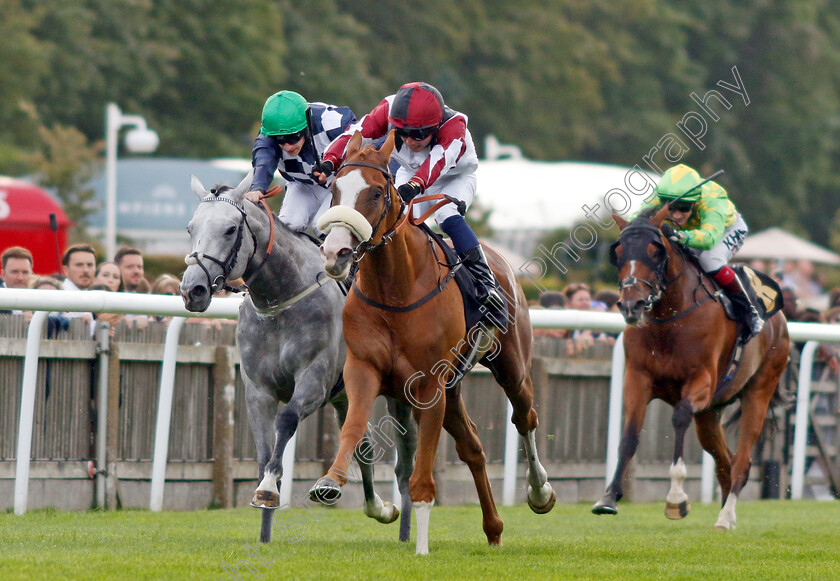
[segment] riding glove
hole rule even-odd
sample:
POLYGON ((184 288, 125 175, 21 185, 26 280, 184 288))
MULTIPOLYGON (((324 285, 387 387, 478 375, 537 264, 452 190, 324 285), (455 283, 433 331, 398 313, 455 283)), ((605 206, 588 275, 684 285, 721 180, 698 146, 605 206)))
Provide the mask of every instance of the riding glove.
POLYGON ((684 232, 674 229, 670 224, 666 223, 662 225, 661 229, 666 238, 671 241, 680 244, 685 244, 687 240, 687 236, 684 232))
POLYGON ((327 178, 332 174, 334 169, 334 165, 332 161, 325 160, 323 161, 317 161, 313 166, 313 173, 316 172, 323 173, 327 178))
POLYGON ((398 187, 398 192, 403 201, 407 203, 411 201, 415 197, 421 193, 421 187, 418 183, 413 181, 410 181, 398 187))

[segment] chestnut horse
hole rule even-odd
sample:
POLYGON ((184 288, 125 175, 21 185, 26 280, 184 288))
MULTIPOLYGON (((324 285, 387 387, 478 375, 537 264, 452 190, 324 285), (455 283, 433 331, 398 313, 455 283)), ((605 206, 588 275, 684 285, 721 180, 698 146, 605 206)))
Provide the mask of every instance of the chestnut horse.
POLYGON ((665 513, 669 519, 685 518, 689 510, 688 498, 682 487, 687 472, 683 458, 684 437, 693 417, 700 445, 715 458, 717 478, 722 492, 722 508, 714 528, 725 530, 734 528, 737 498, 748 479, 752 449, 761 431, 770 400, 775 394, 789 355, 789 341, 785 317, 780 311, 770 317, 761 333, 744 345, 740 366, 731 378, 727 372, 738 335, 737 324, 726 317, 711 280, 685 252, 669 242, 659 229, 668 212, 667 205, 658 211, 646 211, 629 223, 616 216, 622 234, 611 250, 611 260, 618 270, 620 298, 619 308, 629 326, 625 332, 624 421, 617 468, 604 497, 591 508, 595 514, 617 514, 616 502, 622 497, 622 475, 636 450, 648 403, 657 397, 674 407, 672 422, 675 432, 675 450, 670 470, 671 488, 667 495, 665 513), (740 401, 740 432, 734 457, 728 450, 720 420, 721 409, 736 399, 740 401))
POLYGON ((408 221, 412 206, 406 207, 398 195, 387 166, 396 140, 392 131, 378 151, 374 146, 362 147, 362 136, 358 131, 348 143, 345 163, 336 171, 332 206, 321 219, 318 227, 329 233, 321 249, 328 275, 345 279, 355 258, 359 267, 355 285, 344 307, 344 332, 347 348, 344 376, 349 403, 348 416, 342 429, 338 454, 328 473, 315 484, 310 497, 321 502, 334 502, 340 495, 340 486, 346 482, 350 458, 362 438, 376 396, 388 395, 413 405, 413 413, 418 426, 418 449, 409 485, 417 520, 417 554, 428 554, 428 531, 430 511, 436 495, 433 467, 442 426, 455 440, 457 453, 472 472, 483 513, 483 528, 490 545, 500 545, 503 525, 495 506, 485 468, 485 455, 460 394, 460 386, 444 390, 449 374, 472 346, 480 348, 479 360, 489 368, 513 405, 512 420, 522 438, 528 462, 528 503, 536 513, 549 512, 556 498, 537 456, 535 437, 538 420, 533 406, 533 388, 529 372, 532 354, 532 335, 526 299, 510 266, 492 248, 485 248, 488 261, 509 300, 506 332, 479 324, 471 330, 466 329, 463 301, 456 283, 444 284, 450 268, 441 251, 423 230, 408 221), (479 327, 488 334, 477 339, 479 327))

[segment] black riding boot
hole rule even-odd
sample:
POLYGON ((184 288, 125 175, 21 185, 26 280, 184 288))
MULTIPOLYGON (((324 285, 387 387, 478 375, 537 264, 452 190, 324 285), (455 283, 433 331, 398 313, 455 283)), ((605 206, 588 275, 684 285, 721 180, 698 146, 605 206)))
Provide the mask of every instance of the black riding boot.
POLYGON ((765 322, 758 310, 751 300, 749 294, 743 286, 737 274, 734 280, 723 288, 732 301, 738 306, 740 311, 744 315, 752 337, 758 335, 763 328, 765 322))
POLYGON ((496 279, 489 266, 481 246, 480 245, 459 256, 473 278, 475 286, 475 298, 486 310, 484 314, 496 326, 500 326, 500 322, 506 318, 507 314, 504 310, 505 303, 496 288, 496 279))

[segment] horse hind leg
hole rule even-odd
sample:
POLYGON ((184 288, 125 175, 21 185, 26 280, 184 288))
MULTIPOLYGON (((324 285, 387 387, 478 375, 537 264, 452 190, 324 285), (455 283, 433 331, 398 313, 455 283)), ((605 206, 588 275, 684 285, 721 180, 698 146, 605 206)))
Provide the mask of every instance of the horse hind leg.
POLYGON ((490 545, 502 545, 501 536, 503 529, 503 522, 497 511, 486 471, 486 458, 474 424, 468 415, 462 399, 459 395, 448 395, 443 426, 454 439, 459 458, 466 463, 473 477, 483 514, 483 529, 490 545))
POLYGON ((535 436, 535 430, 530 430, 526 436, 521 436, 525 451, 528 465, 526 479, 528 483, 527 502, 532 511, 538 514, 546 514, 553 508, 556 502, 556 494, 548 481, 547 472, 540 462, 538 457, 535 436))
POLYGON ((768 388, 761 391, 751 391, 745 394, 741 401, 742 412, 739 427, 740 433, 735 454, 733 458, 731 470, 731 488, 722 508, 714 528, 718 530, 729 530, 735 527, 736 517, 735 508, 739 494, 747 482, 751 465, 751 452, 761 432, 769 403, 778 380, 778 375, 772 378, 768 388))
POLYGON ((370 433, 366 432, 363 439, 353 452, 360 469, 365 502, 363 508, 365 515, 383 524, 390 524, 400 517, 400 510, 390 501, 383 501, 373 488, 374 476, 374 461, 381 458, 373 456, 383 451, 378 449, 370 433))
POLYGON ((719 412, 707 410, 695 415, 695 423, 698 439, 701 445, 715 460, 717 480, 720 486, 725 508, 721 511, 716 528, 720 530, 726 530, 734 525, 734 494, 732 503, 728 502, 731 489, 732 458, 726 444, 724 432, 720 422, 719 412))
POLYGON ((671 482, 671 487, 666 497, 665 516, 670 519, 682 519, 690 512, 690 506, 688 496, 684 491, 683 486, 687 473, 686 467, 683 459, 685 434, 691 422, 693 415, 691 403, 684 399, 675 406, 671 421, 675 431, 675 444, 674 459, 669 471, 671 482))
POLYGON ((510 366, 505 358, 510 356, 507 352, 502 352, 497 360, 488 362, 498 383, 502 386, 513 409, 511 420, 520 435, 526 454, 528 466, 526 477, 528 484, 527 500, 530 508, 537 514, 547 514, 556 504, 556 495, 548 480, 547 473, 538 456, 535 436, 538 423, 537 413, 533 406, 533 385, 531 377, 517 365, 510 366))

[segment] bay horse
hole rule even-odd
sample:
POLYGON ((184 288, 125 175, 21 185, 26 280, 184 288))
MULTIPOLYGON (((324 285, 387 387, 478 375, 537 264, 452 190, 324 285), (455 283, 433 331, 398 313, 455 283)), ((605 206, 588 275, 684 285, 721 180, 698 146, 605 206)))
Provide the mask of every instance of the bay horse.
MULTIPOLYGON (((241 304, 236 333, 249 422, 256 445, 260 482, 250 504, 262 510, 261 542, 270 542, 273 510, 279 507, 278 482, 282 475, 282 458, 286 445, 298 428, 298 423, 329 402, 336 410, 341 425, 347 414, 347 396, 339 382, 346 355, 341 316, 345 298, 338 285, 325 275, 317 245, 305 235, 293 232, 273 216, 264 201, 257 205, 245 200, 254 173, 248 174, 236 188, 221 185, 208 192, 194 175, 190 186, 200 202, 187 229, 193 245, 181 283, 181 293, 187 310, 201 312, 209 306, 213 293, 230 281, 241 277, 246 281, 249 292, 241 304)), ((405 431, 395 429, 399 456, 396 472, 403 497, 400 539, 409 540, 411 507, 408 491, 408 477, 417 437, 411 422, 410 407, 389 400, 389 410, 398 425, 405 426, 405 431)), ((360 462, 366 515, 386 524, 398 519, 401 511, 389 501, 383 502, 373 489, 373 464, 360 462)))
POLYGON ((675 432, 674 456, 670 469, 671 487, 666 497, 665 516, 674 519, 685 518, 690 508, 687 495, 681 486, 687 474, 683 458, 684 436, 693 418, 699 443, 715 460, 717 477, 722 493, 722 506, 715 529, 728 530, 735 526, 737 499, 748 478, 752 451, 762 429, 769 403, 778 390, 780 376, 788 363, 789 339, 784 315, 779 311, 768 319, 761 333, 744 345, 740 365, 732 377, 730 363, 738 336, 737 324, 726 316, 711 280, 689 256, 687 251, 671 243, 659 230, 668 214, 667 203, 662 209, 644 211, 630 223, 614 215, 621 231, 619 239, 611 248, 611 261, 618 271, 620 297, 618 306, 628 326, 624 334, 625 363, 624 382, 624 424, 615 474, 604 495, 591 509, 596 514, 617 514, 616 502, 622 497, 622 478, 629 462, 636 451, 648 404, 655 397, 673 406, 672 424, 675 432), (720 419, 722 408, 736 400, 740 401, 739 438, 734 456, 728 449, 720 419))
POLYGON ((333 504, 340 496, 352 453, 363 435, 376 396, 385 394, 411 404, 418 427, 418 449, 409 485, 417 520, 416 554, 428 554, 429 516, 436 494, 433 467, 442 426, 453 436, 459 458, 467 464, 473 476, 483 514, 483 529, 490 545, 500 545, 503 523, 496 509, 485 467, 485 455, 460 394, 460 382, 450 389, 443 388, 458 362, 471 348, 478 348, 480 361, 489 368, 513 405, 512 420, 522 438, 528 463, 528 502, 534 512, 547 513, 555 504, 555 495, 537 455, 535 436, 538 420, 533 404, 533 388, 529 372, 532 354, 532 335, 526 299, 511 267, 493 249, 484 246, 489 263, 508 298, 508 323, 506 332, 495 329, 481 339, 474 334, 481 324, 467 330, 463 302, 457 285, 444 283, 453 265, 447 264, 442 251, 423 229, 408 220, 412 210, 400 199, 387 166, 396 141, 393 130, 378 150, 373 145, 362 146, 362 135, 357 132, 348 143, 345 163, 336 171, 331 208, 322 216, 318 226, 328 234, 322 246, 327 274, 340 280, 346 277, 354 260, 358 263, 358 275, 344 307, 344 332, 348 350, 344 373, 349 408, 336 459, 326 475, 317 481, 310 493, 312 499, 333 504))

